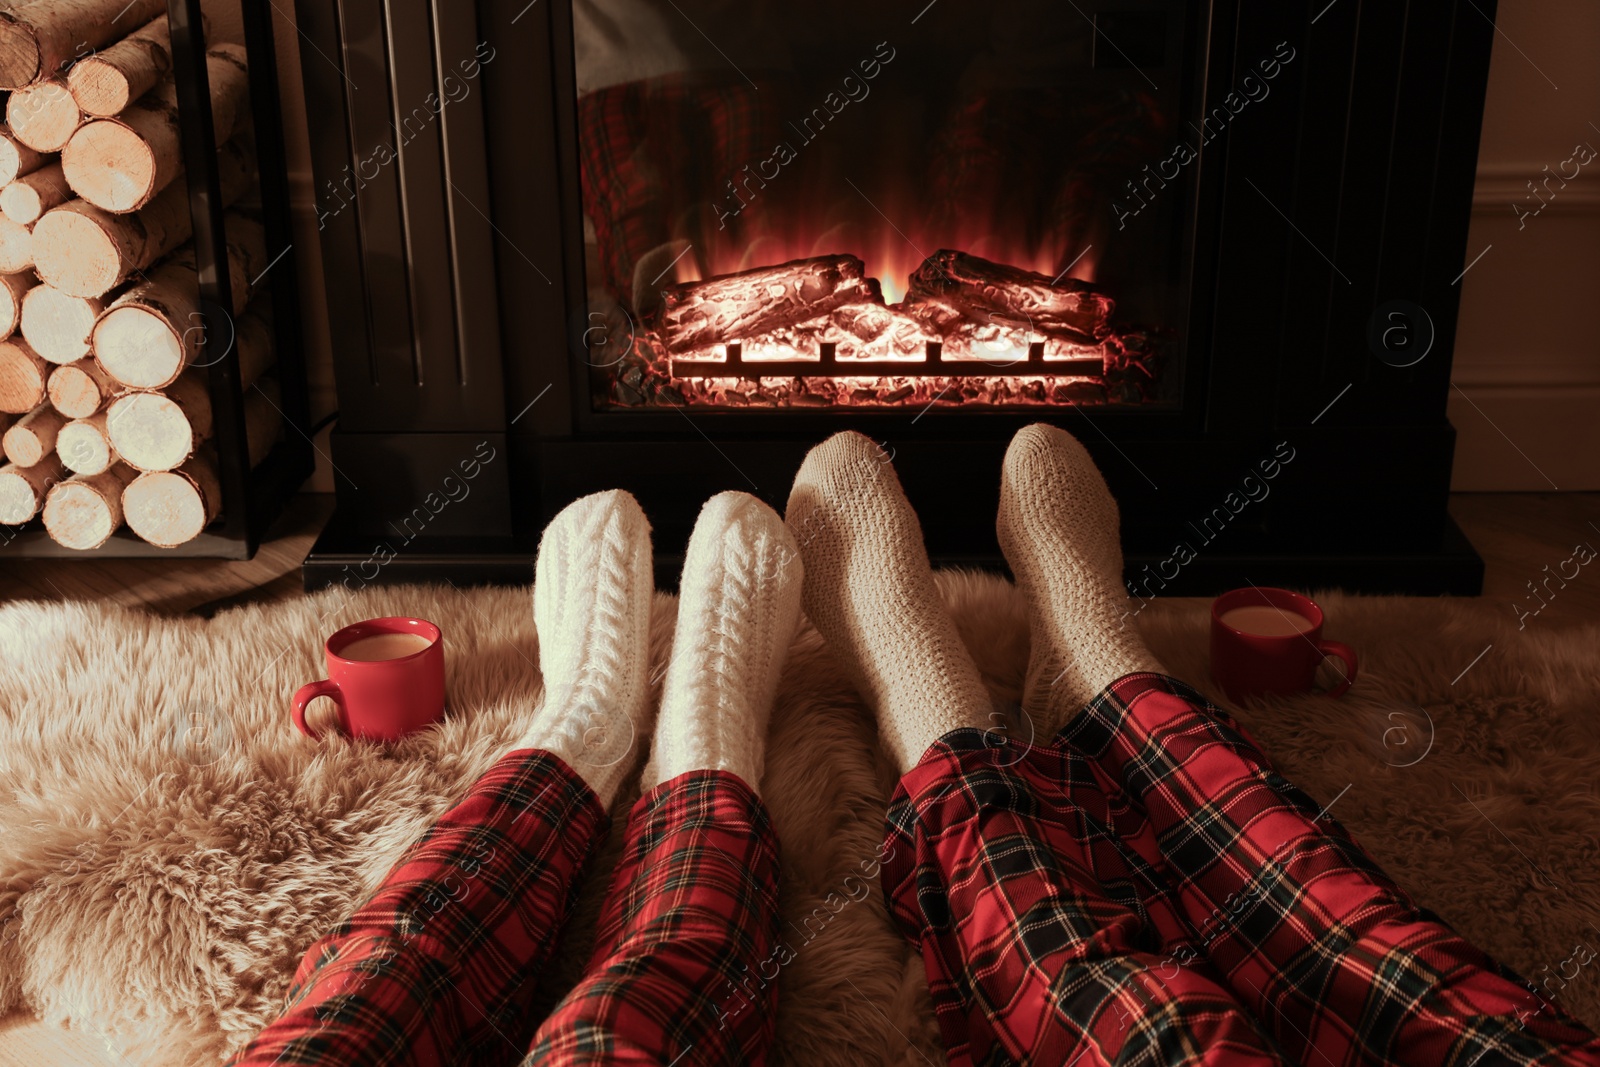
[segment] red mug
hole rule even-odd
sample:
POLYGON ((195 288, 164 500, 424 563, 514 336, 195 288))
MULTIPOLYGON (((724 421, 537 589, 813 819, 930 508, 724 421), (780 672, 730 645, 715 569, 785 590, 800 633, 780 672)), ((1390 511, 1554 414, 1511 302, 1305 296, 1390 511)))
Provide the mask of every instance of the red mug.
POLYGON ((1336 657, 1344 662, 1344 680, 1326 695, 1337 697, 1347 692, 1357 677, 1357 656, 1348 645, 1322 639, 1324 614, 1316 603, 1304 595, 1284 589, 1252 586, 1228 592, 1214 599, 1211 610, 1211 654, 1213 678, 1232 701, 1267 694, 1286 695, 1311 691, 1318 666, 1328 657, 1336 657), (1251 621, 1235 614, 1232 625, 1223 617, 1241 608, 1267 609, 1260 629, 1274 632, 1256 632, 1249 628, 1251 621))
POLYGON ((441 720, 444 712, 445 674, 442 630, 433 623, 416 618, 388 617, 361 621, 336 632, 324 643, 329 678, 304 685, 294 694, 291 716, 296 727, 308 736, 319 737, 305 722, 306 707, 317 697, 330 697, 338 707, 338 729, 348 737, 390 742, 441 720), (383 635, 409 635, 425 639, 428 644, 411 653, 384 659, 353 659, 342 655, 354 642, 383 635))

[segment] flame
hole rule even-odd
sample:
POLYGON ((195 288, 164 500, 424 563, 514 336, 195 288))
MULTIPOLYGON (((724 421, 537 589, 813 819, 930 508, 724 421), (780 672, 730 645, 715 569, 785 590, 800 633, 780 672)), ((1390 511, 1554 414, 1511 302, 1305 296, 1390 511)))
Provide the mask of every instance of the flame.
POLYGON ((918 220, 919 212, 908 198, 888 194, 869 200, 864 193, 854 201, 837 201, 812 212, 749 213, 739 237, 719 233, 713 241, 697 245, 674 266, 674 282, 689 282, 821 255, 852 254, 864 261, 879 280, 887 305, 901 302, 909 287, 909 278, 927 257, 942 248, 960 249, 987 260, 1028 269, 1050 278, 1067 277, 1094 282, 1100 253, 1093 243, 1077 250, 1030 246, 1024 238, 1003 236, 976 214, 963 215, 950 225, 918 220))

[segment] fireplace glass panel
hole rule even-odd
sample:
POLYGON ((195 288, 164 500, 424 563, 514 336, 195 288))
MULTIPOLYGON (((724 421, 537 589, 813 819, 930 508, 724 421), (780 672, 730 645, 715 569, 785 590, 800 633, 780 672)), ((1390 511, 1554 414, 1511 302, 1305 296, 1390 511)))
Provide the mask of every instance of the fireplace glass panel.
POLYGON ((572 0, 587 281, 583 350, 597 411, 637 410, 684 405, 713 409, 941 408, 984 409, 1071 405, 1174 407, 1183 385, 1186 244, 1201 134, 1182 117, 1188 15, 1182 2, 1060 4, 1059 0, 942 0, 864 5, 714 0, 572 0))

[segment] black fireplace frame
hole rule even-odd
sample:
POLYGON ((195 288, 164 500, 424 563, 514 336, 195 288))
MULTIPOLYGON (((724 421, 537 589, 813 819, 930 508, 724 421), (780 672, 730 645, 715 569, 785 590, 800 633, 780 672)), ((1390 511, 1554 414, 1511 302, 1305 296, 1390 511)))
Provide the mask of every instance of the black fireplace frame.
MULTIPOLYGON (((595 412, 577 369, 585 328, 569 0, 463 4, 434 0, 297 0, 300 29, 322 57, 302 55, 318 193, 322 231, 340 417, 332 442, 340 504, 305 565, 306 586, 411 580, 528 581, 538 531, 553 512, 581 494, 618 486, 635 492, 653 519, 662 580, 670 581, 700 501, 723 489, 747 489, 780 508, 804 450, 835 429, 855 428, 890 446, 938 563, 998 566, 993 530, 999 462, 1011 433, 1031 421, 1051 421, 1078 435, 1097 458, 1121 504, 1130 578, 1141 592, 1200 594, 1247 582, 1382 592, 1477 594, 1483 565, 1446 512, 1455 434, 1445 412, 1495 6, 1463 0, 1281 4, 1257 0, 1195 0, 1202 113, 1283 40, 1297 52, 1258 109, 1243 111, 1197 162, 1184 404, 1176 411, 1120 409, 595 412), (463 96, 412 131, 405 120, 486 44, 494 51, 463 96), (1420 362, 1371 344, 1398 301, 1402 335, 1432 340, 1420 362), (1259 499, 1245 489, 1285 443, 1294 452, 1259 499), (376 146, 400 139, 398 159, 365 176, 376 146), (1178 542, 1198 547, 1190 561, 1173 564, 1178 542), (339 195, 329 187, 360 171, 339 195)), ((1085 11, 1154 6, 1108 0, 1085 11)))

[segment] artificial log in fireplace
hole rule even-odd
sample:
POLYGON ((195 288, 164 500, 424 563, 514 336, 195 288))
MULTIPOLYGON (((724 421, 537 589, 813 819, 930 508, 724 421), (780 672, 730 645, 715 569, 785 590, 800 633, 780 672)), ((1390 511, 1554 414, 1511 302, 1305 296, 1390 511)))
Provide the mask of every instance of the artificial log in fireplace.
POLYGON ((1116 303, 1097 287, 988 262, 966 253, 941 250, 915 269, 904 301, 886 304, 879 279, 867 276, 864 263, 851 255, 821 256, 668 287, 647 331, 632 331, 616 360, 608 401, 622 408, 646 406, 653 399, 686 406, 778 408, 836 406, 875 408, 971 403, 986 406, 1104 403, 1112 398, 1142 403, 1157 382, 1155 348, 1143 334, 1114 331, 1110 322, 1116 303))
POLYGON ((333 442, 339 513, 306 562, 307 585, 420 578, 525 580, 542 522, 576 495, 616 486, 634 491, 654 519, 662 577, 669 580, 700 501, 723 488, 751 490, 779 507, 805 448, 844 427, 889 443, 939 562, 997 565, 992 526, 1001 453, 1015 428, 1041 418, 1073 431, 1097 457, 1121 504, 1130 575, 1140 596, 1254 582, 1404 591, 1475 592, 1482 566, 1445 513, 1454 437, 1444 409, 1494 10, 1438 0, 1306 9, 1257 1, 1111 0, 1063 7, 1034 0, 791 7, 717 0, 563 0, 529 7, 299 0, 300 29, 334 63, 302 63, 309 99, 337 103, 311 129, 341 414, 333 442))

